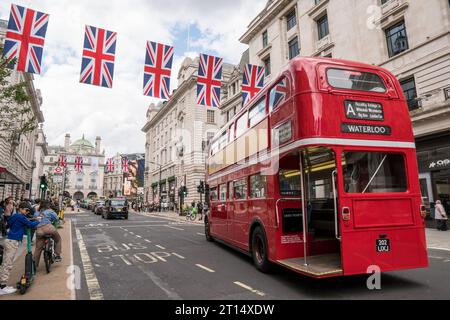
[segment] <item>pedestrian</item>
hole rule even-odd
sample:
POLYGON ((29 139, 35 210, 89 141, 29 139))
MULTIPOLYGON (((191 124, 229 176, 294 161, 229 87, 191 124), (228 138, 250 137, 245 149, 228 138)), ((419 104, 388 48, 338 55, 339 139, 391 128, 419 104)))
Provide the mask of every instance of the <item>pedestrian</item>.
POLYGON ((55 262, 62 262, 61 254, 62 248, 61 241, 61 237, 58 232, 54 224, 58 222, 59 218, 55 212, 51 208, 51 204, 47 201, 42 201, 40 206, 39 217, 41 217, 41 221, 37 227, 36 236, 36 246, 34 254, 34 260, 36 268, 37 269, 39 265, 41 253, 45 245, 45 236, 51 236, 54 241, 55 262))
POLYGON ((200 216, 199 220, 201 221, 203 218, 203 204, 200 202, 198 202, 197 206, 199 214, 200 214, 200 216))
POLYGON ((437 200, 435 204, 435 217, 437 226, 437 230, 442 231, 447 231, 447 219, 448 219, 445 209, 440 200, 437 200))
POLYGON ((19 205, 17 214, 11 215, 7 222, 10 228, 4 244, 4 252, 2 265, 0 267, 0 295, 10 294, 16 292, 15 288, 7 286, 11 271, 13 267, 14 258, 17 252, 20 242, 22 242, 25 230, 25 227, 31 228, 36 227, 41 219, 40 217, 36 218, 37 221, 30 221, 26 216, 31 213, 33 209, 28 202, 23 202, 19 205))

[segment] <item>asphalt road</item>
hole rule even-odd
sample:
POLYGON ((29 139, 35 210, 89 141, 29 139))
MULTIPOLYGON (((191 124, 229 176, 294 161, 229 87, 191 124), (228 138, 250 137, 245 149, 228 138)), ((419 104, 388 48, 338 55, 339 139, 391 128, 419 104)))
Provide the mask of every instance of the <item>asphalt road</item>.
POLYGON ((106 220, 87 211, 71 216, 73 237, 74 265, 79 266, 80 274, 80 287, 76 292, 77 299, 117 299, 121 300, 132 299, 192 299, 196 300, 225 299, 233 300, 324 299, 450 299, 450 251, 429 250, 430 267, 426 269, 400 271, 381 274, 381 290, 369 290, 366 285, 367 276, 344 277, 320 280, 311 279, 279 267, 270 275, 260 273, 253 266, 251 258, 218 243, 210 243, 205 240, 202 226, 158 217, 152 217, 130 214, 129 220, 106 220))

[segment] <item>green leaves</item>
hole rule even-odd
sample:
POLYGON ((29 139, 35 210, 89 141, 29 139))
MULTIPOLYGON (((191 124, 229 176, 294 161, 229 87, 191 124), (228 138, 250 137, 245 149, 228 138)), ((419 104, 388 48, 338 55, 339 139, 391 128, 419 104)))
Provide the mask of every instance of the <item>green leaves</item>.
MULTIPOLYGON (((0 60, 0 137, 11 142, 16 141, 21 138, 20 136, 33 131, 36 129, 37 125, 36 119, 30 106, 30 98, 26 90, 27 82, 18 82, 12 70, 7 67, 10 63, 15 63, 15 61, 8 61, 1 55, 0 60)), ((3 49, 0 45, 0 53, 3 49)))

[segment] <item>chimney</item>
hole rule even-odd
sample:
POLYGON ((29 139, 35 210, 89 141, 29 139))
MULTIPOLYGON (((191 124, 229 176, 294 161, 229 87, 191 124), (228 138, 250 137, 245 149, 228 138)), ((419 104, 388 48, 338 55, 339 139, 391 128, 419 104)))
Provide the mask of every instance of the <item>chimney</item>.
POLYGON ((100 147, 101 141, 101 137, 97 136, 96 138, 95 145, 95 150, 96 154, 100 154, 101 145, 100 147))
POLYGON ((64 147, 66 151, 67 151, 70 145, 70 134, 66 134, 65 139, 64 147))

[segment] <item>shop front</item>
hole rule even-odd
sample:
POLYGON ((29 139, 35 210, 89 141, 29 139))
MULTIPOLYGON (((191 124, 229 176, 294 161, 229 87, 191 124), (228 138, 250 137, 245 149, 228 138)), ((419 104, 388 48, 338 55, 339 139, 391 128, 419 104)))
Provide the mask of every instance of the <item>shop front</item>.
POLYGON ((419 176, 422 195, 425 204, 429 203, 431 208, 433 208, 436 201, 440 199, 447 212, 450 212, 450 133, 438 135, 427 139, 420 139, 416 140, 419 169, 419 176))

